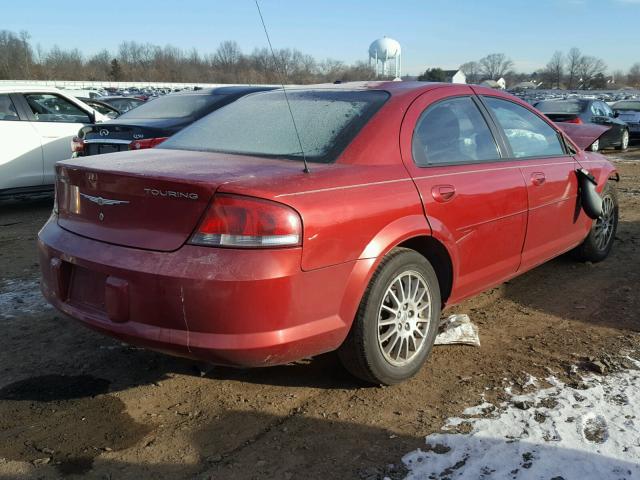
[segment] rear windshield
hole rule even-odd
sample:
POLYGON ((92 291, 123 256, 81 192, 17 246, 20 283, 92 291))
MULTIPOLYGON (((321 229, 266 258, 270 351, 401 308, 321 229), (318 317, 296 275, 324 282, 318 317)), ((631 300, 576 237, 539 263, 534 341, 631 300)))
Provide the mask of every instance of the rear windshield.
POLYGON ((150 119, 183 118, 195 115, 208 109, 213 105, 224 99, 227 95, 195 94, 180 94, 176 95, 168 95, 157 99, 151 100, 121 115, 118 119, 150 119))
POLYGON ((631 111, 639 111, 640 113, 640 101, 620 101, 613 105, 613 109, 616 110, 620 111, 624 110, 631 111))
MULTIPOLYGON (((205 151, 285 158, 299 160, 303 158, 290 113, 282 89, 248 95, 212 113, 178 133, 157 148, 205 151)), ((342 151, 387 99, 389 94, 383 91, 287 90, 287 95, 300 137, 304 153, 308 161, 327 163, 333 162, 342 151)))
POLYGON ((561 113, 574 114, 581 113, 586 106, 586 102, 578 100, 574 101, 543 101, 536 104, 535 107, 539 110, 544 113, 561 113))

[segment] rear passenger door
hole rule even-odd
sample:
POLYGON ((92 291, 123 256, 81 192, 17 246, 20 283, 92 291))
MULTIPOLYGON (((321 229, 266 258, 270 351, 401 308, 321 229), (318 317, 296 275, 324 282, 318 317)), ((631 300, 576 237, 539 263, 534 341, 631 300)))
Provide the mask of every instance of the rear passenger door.
POLYGON ((527 194, 525 185, 517 162, 502 161, 502 146, 487 120, 485 112, 469 86, 457 86, 430 90, 416 99, 408 109, 401 128, 401 149, 403 160, 420 193, 426 214, 434 235, 447 246, 453 261, 454 289, 448 302, 453 303, 492 286, 514 275, 518 269, 525 233, 527 210, 527 194))
POLYGON ((42 149, 39 135, 23 113, 19 111, 14 102, 13 94, 0 94, 0 190, 12 188, 17 188, 39 186, 43 184, 43 162, 42 149))
POLYGON ((490 96, 481 97, 504 135, 510 158, 518 162, 527 186, 528 210, 527 233, 522 255, 522 264, 519 270, 527 270, 573 247, 583 239, 585 233, 577 222, 579 212, 577 205, 578 186, 575 160, 566 150, 558 131, 540 116, 522 105, 507 99, 490 96))

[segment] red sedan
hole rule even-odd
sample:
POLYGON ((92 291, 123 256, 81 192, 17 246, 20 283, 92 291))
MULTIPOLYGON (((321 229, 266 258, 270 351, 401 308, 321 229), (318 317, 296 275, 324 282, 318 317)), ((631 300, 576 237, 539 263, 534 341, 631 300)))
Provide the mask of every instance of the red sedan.
POLYGON ((38 235, 43 294, 57 308, 90 327, 128 342, 173 354, 238 366, 268 366, 336 350, 347 369, 366 381, 391 385, 415 375, 428 356, 437 332, 441 309, 497 285, 571 249, 581 260, 604 260, 612 246, 618 219, 614 168, 601 154, 586 152, 535 109, 507 94, 475 86, 392 82, 287 89, 299 139, 282 90, 251 94, 202 119, 154 149, 68 160, 57 164, 57 202, 53 215, 38 235), (581 207, 579 168, 587 169, 594 178, 603 209, 595 221, 581 207), (303 169, 303 155, 310 169, 303 169))

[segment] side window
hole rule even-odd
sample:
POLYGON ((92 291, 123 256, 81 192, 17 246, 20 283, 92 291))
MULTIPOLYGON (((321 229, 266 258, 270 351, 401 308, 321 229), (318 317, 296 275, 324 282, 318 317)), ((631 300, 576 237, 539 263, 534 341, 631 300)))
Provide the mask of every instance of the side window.
POLYGON ((601 103, 601 108, 603 111, 605 116, 612 117, 614 116, 613 111, 606 103, 602 102, 601 103))
POLYGON ((55 94, 23 94, 26 100, 37 121, 42 122, 82 123, 90 123, 90 119, 87 113, 71 102, 55 94))
POLYGON ((484 97, 485 102, 492 111, 500 125, 503 129, 515 158, 554 156, 564 155, 565 153, 557 133, 554 129, 534 113, 516 103, 491 97, 484 97))
POLYGON ((4 94, 5 95, 0 95, 0 121, 18 121, 19 117, 15 108, 12 101, 8 95, 4 94))
POLYGON ((417 165, 422 166, 479 161, 491 161, 500 159, 500 155, 494 138, 488 126, 474 102, 470 97, 458 97, 439 102, 429 107, 423 112, 416 125, 412 140, 412 150, 414 161, 417 165))

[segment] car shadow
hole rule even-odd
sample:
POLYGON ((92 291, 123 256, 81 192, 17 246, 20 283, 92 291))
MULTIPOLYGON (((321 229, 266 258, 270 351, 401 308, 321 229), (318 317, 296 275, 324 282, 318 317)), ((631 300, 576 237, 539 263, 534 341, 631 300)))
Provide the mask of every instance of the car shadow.
MULTIPOLYGON (((577 470, 585 480, 608 478, 635 478, 640 468, 637 463, 613 458, 590 451, 581 451, 560 447, 553 441, 542 444, 529 443, 524 440, 467 436, 454 439, 451 446, 426 446, 423 435, 393 434, 386 429, 342 420, 317 418, 301 415, 285 417, 257 412, 228 410, 218 419, 205 423, 181 445, 180 452, 154 451, 155 447, 148 432, 143 441, 148 442, 146 455, 157 460, 143 462, 115 460, 117 449, 100 450, 93 456, 64 456, 64 450, 52 453, 49 464, 7 476, 0 475, 1 480, 25 480, 37 474, 38 478, 134 479, 143 478, 166 479, 252 479, 259 478, 298 479, 361 478, 369 480, 404 478, 408 472, 401 460, 406 453, 423 450, 405 459, 418 478, 450 478, 463 473, 465 478, 485 478, 490 470, 498 478, 573 478, 577 470), (253 424, 262 425, 261 432, 250 441, 232 446, 219 432, 228 430, 228 425, 253 424), (183 454, 188 454, 190 461, 184 462, 183 454)), ((7 462, 19 459, 6 455, 7 462)), ((122 450, 131 446, 124 442, 122 450)))
POLYGON ((640 331, 640 318, 636 316, 640 308, 640 297, 636 294, 640 288, 640 271, 637 263, 640 234, 640 225, 636 222, 620 222, 614 245, 609 257, 600 263, 579 262, 569 253, 548 262, 506 283, 504 287, 504 296, 525 308, 529 308, 564 319, 571 319, 613 328, 640 331))

